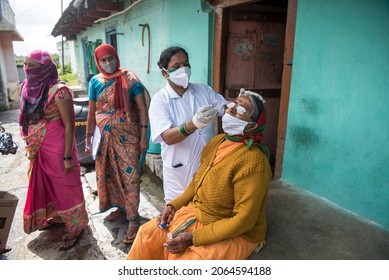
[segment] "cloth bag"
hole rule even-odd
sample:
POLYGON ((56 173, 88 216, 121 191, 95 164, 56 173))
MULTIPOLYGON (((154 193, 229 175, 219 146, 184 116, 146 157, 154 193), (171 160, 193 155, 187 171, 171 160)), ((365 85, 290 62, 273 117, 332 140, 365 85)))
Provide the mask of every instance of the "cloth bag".
POLYGON ((18 148, 17 144, 13 141, 11 133, 7 132, 5 132, 5 130, 3 127, 1 121, 0 123, 0 151, 2 155, 15 154, 16 154, 18 148))

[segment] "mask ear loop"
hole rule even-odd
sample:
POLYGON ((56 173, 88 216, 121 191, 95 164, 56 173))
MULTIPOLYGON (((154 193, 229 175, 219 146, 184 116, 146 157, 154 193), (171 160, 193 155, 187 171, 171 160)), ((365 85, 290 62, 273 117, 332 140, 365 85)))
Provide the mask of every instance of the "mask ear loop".
POLYGON ((166 76, 162 74, 166 79, 169 79, 170 77, 170 73, 167 71, 168 70, 163 67, 160 69, 165 72, 165 73, 169 75, 167 76, 166 76))
MULTIPOLYGON (((251 131, 255 130, 258 126, 258 125, 256 122, 255 125, 247 130, 246 129, 245 133, 249 133, 251 131)), ((249 123, 253 123, 255 122, 251 122, 249 123)))

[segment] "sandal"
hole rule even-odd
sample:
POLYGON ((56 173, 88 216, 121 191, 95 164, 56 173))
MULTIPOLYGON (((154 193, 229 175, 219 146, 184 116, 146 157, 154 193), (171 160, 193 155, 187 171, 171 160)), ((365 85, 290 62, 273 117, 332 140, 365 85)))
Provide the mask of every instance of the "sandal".
POLYGON ((127 235, 125 237, 122 242, 127 245, 131 245, 134 241, 136 237, 137 233, 139 229, 139 225, 136 223, 130 222, 128 226, 127 235))
POLYGON ((0 255, 1 255, 8 252, 12 250, 12 248, 7 246, 5 248, 1 249, 0 250, 0 255))
POLYGON ((65 224, 63 223, 50 223, 48 222, 46 226, 42 228, 38 229, 41 231, 49 230, 50 229, 59 227, 65 224))
POLYGON ((104 221, 113 221, 117 219, 123 215, 123 213, 120 209, 116 209, 118 210, 113 211, 107 216, 104 218, 104 221))
POLYGON ((62 247, 61 245, 59 249, 61 251, 66 251, 74 247, 79 241, 84 231, 85 230, 81 230, 81 232, 74 238, 69 239, 67 235, 65 237, 63 241, 62 247))

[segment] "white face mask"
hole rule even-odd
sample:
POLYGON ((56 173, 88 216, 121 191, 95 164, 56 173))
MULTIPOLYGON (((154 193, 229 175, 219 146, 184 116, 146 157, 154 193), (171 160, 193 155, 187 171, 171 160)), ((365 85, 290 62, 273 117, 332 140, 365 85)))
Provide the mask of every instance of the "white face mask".
POLYGON ((100 67, 108 74, 111 74, 115 72, 117 65, 117 61, 116 59, 112 59, 112 60, 104 64, 102 63, 100 63, 100 67))
POLYGON ((180 67, 180 68, 176 70, 173 72, 169 73, 169 77, 168 79, 178 86, 180 86, 186 89, 188 86, 191 73, 191 69, 188 67, 180 67))
POLYGON ((231 136, 236 135, 242 135, 244 134, 244 130, 247 124, 251 123, 232 116, 226 112, 222 118, 222 127, 225 133, 231 136))

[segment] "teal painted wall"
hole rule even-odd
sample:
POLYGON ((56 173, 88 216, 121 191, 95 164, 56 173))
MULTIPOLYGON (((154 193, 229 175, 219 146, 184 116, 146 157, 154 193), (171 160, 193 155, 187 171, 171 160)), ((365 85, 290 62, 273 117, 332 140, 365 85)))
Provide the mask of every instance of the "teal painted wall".
MULTIPOLYGON (((105 34, 105 30, 112 27, 116 27, 117 33, 118 50, 121 61, 121 66, 129 69, 137 74, 149 90, 152 96, 167 83, 162 76, 157 64, 160 54, 164 49, 173 45, 178 45, 185 48, 189 54, 192 71, 191 81, 211 84, 209 76, 212 58, 212 41, 210 41, 209 31, 213 25, 213 12, 203 9, 201 0, 144 0, 126 13, 105 21, 96 24, 80 34, 77 39, 80 46, 78 50, 79 61, 83 61, 81 43, 81 38, 87 37, 89 41, 94 41, 97 39, 103 39, 103 43, 106 43, 105 34), (142 28, 138 25, 148 23, 150 27, 150 50, 151 54, 150 61, 150 73, 147 73, 147 67, 148 39, 147 30, 144 34, 144 47, 142 47, 142 28)), ((125 7, 129 7, 130 1, 125 1, 125 7)), ((84 72, 79 64, 78 69, 79 73, 84 72)))
POLYGON ((292 79, 282 179, 300 186, 380 225, 389 228, 389 105, 389 1, 385 0, 298 0, 292 79))

